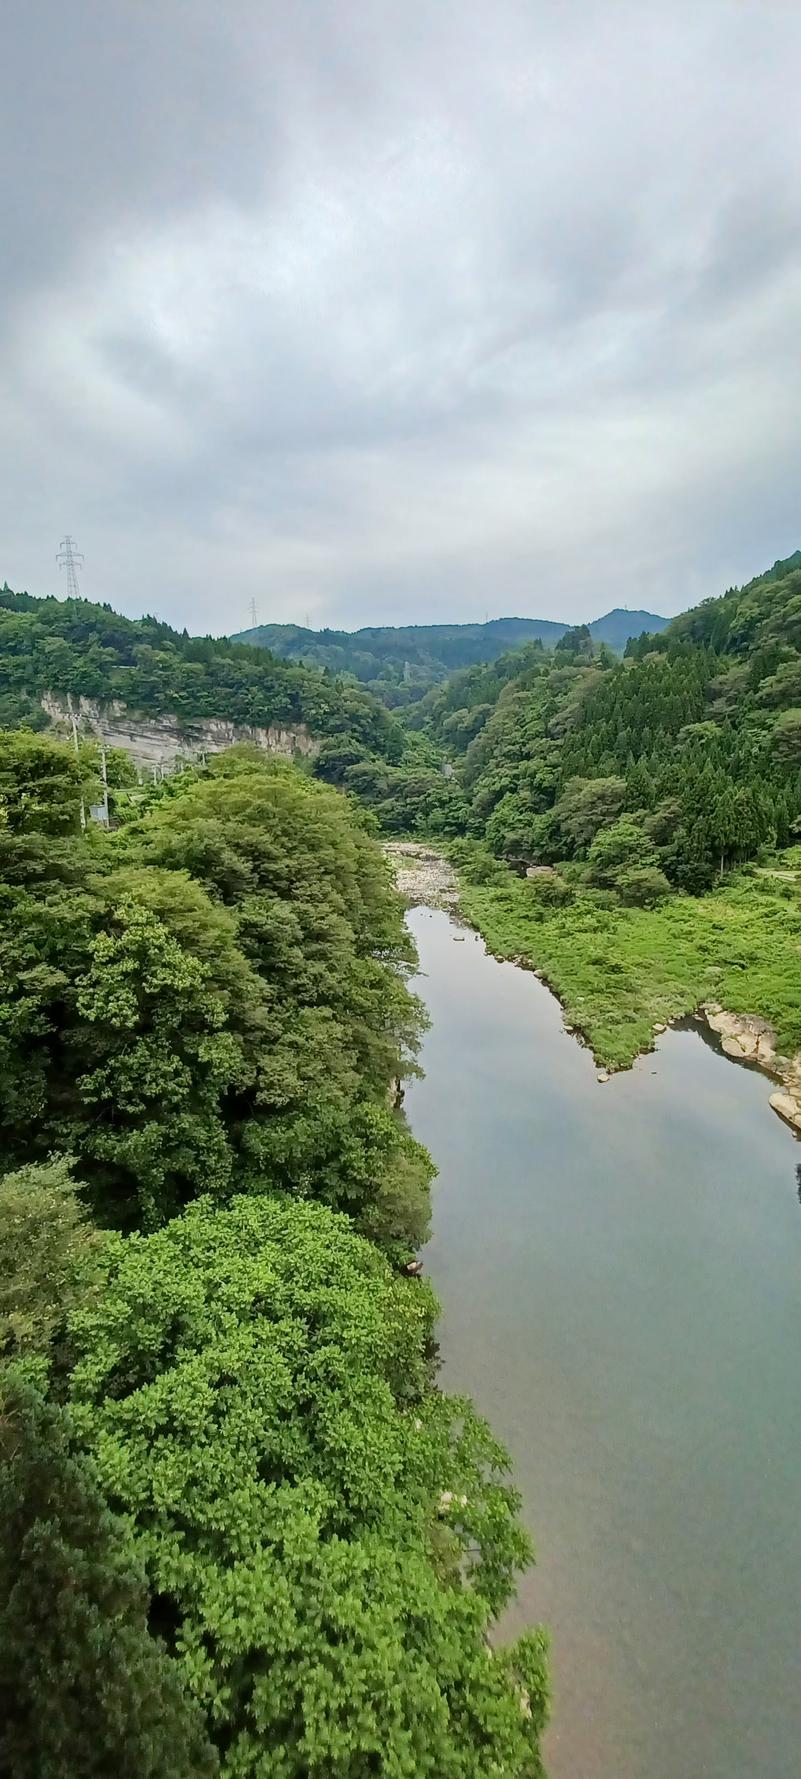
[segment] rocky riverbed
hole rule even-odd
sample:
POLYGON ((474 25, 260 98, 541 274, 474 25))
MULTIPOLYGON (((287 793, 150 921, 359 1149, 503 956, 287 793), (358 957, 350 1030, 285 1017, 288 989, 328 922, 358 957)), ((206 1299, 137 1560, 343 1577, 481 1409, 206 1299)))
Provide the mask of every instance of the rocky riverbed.
POLYGON ((453 912, 458 905, 458 880, 453 869, 445 858, 422 843, 399 841, 385 843, 384 850, 394 868, 398 890, 411 906, 424 905, 453 912))

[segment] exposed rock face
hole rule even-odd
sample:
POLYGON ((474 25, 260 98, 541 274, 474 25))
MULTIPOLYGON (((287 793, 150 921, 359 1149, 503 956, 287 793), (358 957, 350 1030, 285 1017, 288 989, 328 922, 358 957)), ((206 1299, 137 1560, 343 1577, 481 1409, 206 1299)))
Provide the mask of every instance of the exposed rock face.
POLYGON ((553 867, 545 865, 531 865, 526 868, 526 879, 548 878, 552 879, 557 876, 557 872, 553 867))
MULTIPOLYGON (((272 725, 265 727, 237 724, 216 718, 188 722, 171 713, 160 717, 136 712, 117 700, 104 705, 82 697, 73 699, 73 709, 80 732, 106 742, 106 746, 123 748, 143 771, 173 770, 178 760, 195 761, 206 755, 220 752, 237 743, 246 742, 285 757, 314 756, 319 746, 304 725, 290 726, 272 725)), ((69 732, 70 718, 67 701, 59 695, 45 692, 41 699, 42 707, 56 728, 69 732)))
POLYGON ((421 843, 403 842, 386 842, 384 852, 393 864, 398 891, 412 905, 422 904, 435 908, 453 910, 458 901, 458 882, 455 873, 445 858, 421 843))

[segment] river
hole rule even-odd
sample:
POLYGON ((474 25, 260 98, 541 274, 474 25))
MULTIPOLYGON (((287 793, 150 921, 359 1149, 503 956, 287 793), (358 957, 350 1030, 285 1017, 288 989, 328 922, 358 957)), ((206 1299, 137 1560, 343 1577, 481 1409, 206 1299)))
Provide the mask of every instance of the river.
POLYGON ((418 988, 432 1016, 421 1059, 426 1075, 406 1092, 410 1123, 439 1165, 426 1267, 442 1302, 443 1387, 469 1392, 508 1447, 538 1553, 537 1567, 524 1577, 508 1628, 539 1620, 551 1629, 554 1706, 545 1750, 550 1779, 798 1779, 801 1772, 801 1222, 796 1173, 801 1147, 769 1109, 766 1077, 725 1059, 696 1031, 667 1031, 654 1054, 601 1087, 589 1053, 564 1031, 558 1002, 532 974, 489 958, 480 939, 440 912, 418 907, 409 916, 422 961, 418 988))

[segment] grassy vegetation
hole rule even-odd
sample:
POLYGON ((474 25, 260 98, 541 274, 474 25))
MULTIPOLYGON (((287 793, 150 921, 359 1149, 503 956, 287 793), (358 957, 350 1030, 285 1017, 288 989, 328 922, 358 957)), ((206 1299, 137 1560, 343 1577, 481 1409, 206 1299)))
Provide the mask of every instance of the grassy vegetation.
POLYGON ((752 870, 734 875, 712 893, 697 898, 678 894, 653 909, 625 908, 600 893, 580 889, 574 894, 558 880, 521 880, 476 844, 458 843, 451 850, 460 871, 462 909, 497 956, 522 960, 537 968, 562 1001, 568 1021, 585 1036, 600 1064, 613 1070, 626 1067, 652 1043, 654 1025, 694 1011, 704 1001, 716 1000, 731 1012, 763 1016, 776 1028, 780 1051, 789 1055, 801 1047, 801 847, 772 859, 769 873, 752 870), (555 905, 554 896, 568 897, 555 905))

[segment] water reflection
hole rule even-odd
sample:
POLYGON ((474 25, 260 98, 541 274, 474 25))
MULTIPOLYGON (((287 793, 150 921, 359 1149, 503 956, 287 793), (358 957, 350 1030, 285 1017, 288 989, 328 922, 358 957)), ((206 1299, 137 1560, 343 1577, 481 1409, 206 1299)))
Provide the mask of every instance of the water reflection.
POLYGON ((438 1161, 433 1236, 425 1264, 445 1308, 440 1332, 446 1386, 471 1391, 509 1447, 540 1555, 539 1567, 525 1580, 513 1623, 544 1619, 553 1629, 556 1706, 547 1759, 555 1779, 798 1779, 801 1711, 797 1678, 801 1553, 796 1511, 801 1433, 801 1232, 795 1200, 801 1181, 794 1138, 767 1107, 771 1083, 753 1068, 731 1068, 707 1028, 668 1032, 634 1070, 600 1087, 589 1054, 564 1033, 559 1007, 532 975, 490 960, 473 934, 456 944, 447 917, 419 909, 411 918, 426 973, 419 986, 433 1018, 422 1056, 427 1077, 407 1092, 409 1121, 438 1161))

